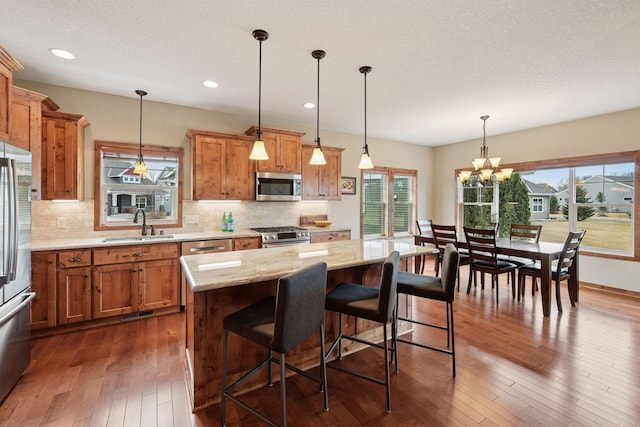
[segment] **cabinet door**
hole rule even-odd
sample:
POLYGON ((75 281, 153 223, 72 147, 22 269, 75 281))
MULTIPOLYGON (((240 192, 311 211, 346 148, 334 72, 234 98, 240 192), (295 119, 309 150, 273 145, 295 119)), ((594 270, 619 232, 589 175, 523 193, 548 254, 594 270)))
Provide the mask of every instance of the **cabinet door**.
POLYGON ((43 197, 49 200, 56 199, 78 199, 77 185, 78 177, 77 169, 78 165, 78 149, 77 140, 78 124, 73 121, 49 118, 43 118, 42 136, 43 162, 43 197))
POLYGON ((196 135, 192 138, 193 186, 193 196, 194 200, 219 200, 225 198, 223 186, 224 180, 225 139, 207 136, 196 135))
POLYGON ((254 163, 248 159, 251 152, 253 143, 252 141, 231 139, 226 141, 225 166, 226 173, 224 177, 225 187, 225 198, 233 200, 255 200, 255 170, 254 163))
POLYGON ((91 269, 88 267, 80 267, 82 268, 61 269, 58 274, 58 323, 62 325, 72 323, 79 322, 91 319, 91 269))
POLYGON ((279 163, 280 171, 282 172, 301 173, 302 169, 301 152, 301 139, 295 136, 283 134, 278 136, 279 142, 279 163))
POLYGON ((93 306, 94 318, 99 318, 132 313, 138 310, 137 268, 135 263, 124 263, 122 264, 108 265, 95 267, 94 273, 93 306))
POLYGON ((137 275, 139 294, 139 304, 138 308, 140 311, 177 306, 179 302, 178 292, 179 288, 179 268, 177 259, 153 261, 141 263, 134 267, 137 271, 137 275))
POLYGON ((33 252, 31 261, 32 265, 32 273, 31 290, 37 293, 31 304, 31 330, 56 326, 57 288, 56 254, 44 252, 33 252))
POLYGON ((323 151, 327 164, 322 167, 324 167, 320 186, 320 192, 325 200, 341 200, 341 150, 331 149, 327 147, 323 151))
MULTIPOLYGON (((0 140, 8 140, 9 134, 9 120, 11 104, 13 80, 12 71, 0 61, 0 136, 0 140)), ((5 53, 0 46, 0 60, 1 60, 5 57, 5 53)))
POLYGON ((303 192, 302 196, 304 200, 312 200, 321 199, 320 190, 320 182, 321 172, 326 165, 311 165, 309 162, 312 156, 314 147, 306 145, 302 147, 302 192, 303 192))

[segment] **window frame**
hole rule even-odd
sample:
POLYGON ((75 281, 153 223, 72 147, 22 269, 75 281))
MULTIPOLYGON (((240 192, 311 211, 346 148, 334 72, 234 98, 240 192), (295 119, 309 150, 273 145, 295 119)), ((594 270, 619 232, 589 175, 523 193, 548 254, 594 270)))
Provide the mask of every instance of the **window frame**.
POLYGON ((531 210, 531 212, 536 213, 544 212, 544 199, 541 197, 532 197, 531 210))
MULTIPOLYGON (((94 151, 94 231, 105 231, 139 229, 141 225, 132 223, 125 225, 120 224, 106 225, 101 224, 101 211, 107 200, 102 200, 101 169, 101 152, 106 148, 109 150, 131 155, 137 155, 139 151, 139 145, 132 143, 127 143, 107 141, 100 141, 96 140, 94 151)), ((178 167, 177 186, 177 214, 176 221, 172 223, 168 223, 165 221, 156 221, 152 218, 147 218, 147 225, 156 225, 165 228, 178 228, 182 227, 183 177, 183 148, 179 147, 168 147, 149 145, 142 145, 142 154, 149 157, 160 156, 173 156, 177 158, 178 167)))
MULTIPOLYGON (((569 168, 607 164, 622 163, 634 163, 634 196, 633 221, 632 225, 633 229, 632 243, 633 251, 633 255, 623 255, 590 251, 586 248, 581 250, 581 253, 587 255, 595 257, 633 261, 640 261, 640 151, 628 151, 624 152, 606 153, 600 154, 523 162, 507 164, 500 166, 513 168, 516 172, 520 170, 524 171, 542 169, 561 168, 565 167, 569 168)), ((469 168, 459 168, 454 171, 454 177, 457 183, 459 183, 458 173, 469 168)), ((456 210, 456 224, 463 219, 457 207, 456 210)), ((456 185, 456 191, 458 191, 458 185, 456 185)), ((456 203, 458 203, 458 197, 456 197, 456 203)))
POLYGON ((361 193, 360 206, 360 234, 363 239, 382 238, 400 238, 409 237, 416 233, 415 228, 415 221, 417 217, 417 190, 418 174, 417 170, 375 166, 371 169, 361 170, 360 180, 361 184, 360 195, 361 193), (384 206, 384 219, 383 228, 386 234, 380 235, 364 235, 364 229, 363 218, 364 213, 363 209, 364 205, 364 177, 366 173, 376 173, 386 175, 386 181, 384 185, 386 198, 382 202, 384 206), (409 230, 405 233, 395 233, 394 230, 394 184, 396 176, 406 176, 411 178, 411 188, 410 193, 412 202, 409 205, 409 230))

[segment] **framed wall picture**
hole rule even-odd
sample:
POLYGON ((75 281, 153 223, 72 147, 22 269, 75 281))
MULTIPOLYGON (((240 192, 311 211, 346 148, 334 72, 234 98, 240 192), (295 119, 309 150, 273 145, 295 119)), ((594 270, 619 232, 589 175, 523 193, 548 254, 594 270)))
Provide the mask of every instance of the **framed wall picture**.
POLYGON ((355 195, 356 193, 356 178, 354 177, 342 177, 341 180, 341 194, 346 195, 355 195))

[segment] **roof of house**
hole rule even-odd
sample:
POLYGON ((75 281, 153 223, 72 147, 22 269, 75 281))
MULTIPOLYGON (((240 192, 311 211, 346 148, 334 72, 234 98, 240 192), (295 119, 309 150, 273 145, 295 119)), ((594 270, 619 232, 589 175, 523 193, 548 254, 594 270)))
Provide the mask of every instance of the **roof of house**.
POLYGON ((527 187, 529 195, 544 195, 549 196, 558 192, 552 186, 548 184, 542 184, 534 183, 523 178, 523 181, 527 187))

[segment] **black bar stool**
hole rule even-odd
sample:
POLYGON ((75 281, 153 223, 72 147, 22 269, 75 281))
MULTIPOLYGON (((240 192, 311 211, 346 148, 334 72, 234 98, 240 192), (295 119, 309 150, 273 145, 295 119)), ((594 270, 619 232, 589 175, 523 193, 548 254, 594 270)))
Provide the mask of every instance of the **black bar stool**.
POLYGON ((395 358, 395 346, 390 349, 388 344, 387 329, 387 324, 391 323, 392 339, 392 345, 395 344, 395 314, 396 290, 399 262, 399 251, 393 251, 386 259, 383 264, 380 285, 379 289, 342 281, 326 295, 325 309, 339 313, 339 332, 337 337, 326 354, 327 359, 336 347, 338 348, 338 358, 342 360, 342 339, 345 339, 384 349, 385 379, 381 380, 343 367, 332 362, 327 364, 327 366, 385 386, 387 403, 386 411, 391 413, 389 363, 389 351, 395 358), (383 345, 364 340, 357 337, 344 335, 342 329, 342 318, 344 314, 380 323, 383 327, 384 341, 383 345))
MULTIPOLYGON (((441 277, 428 276, 406 272, 398 272, 397 293, 446 302, 446 325, 427 323, 397 316, 398 320, 407 321, 412 323, 447 331, 447 346, 444 348, 404 339, 397 336, 397 331, 394 335, 397 341, 452 355, 452 362, 453 376, 456 376, 453 308, 454 295, 460 256, 456 248, 452 243, 448 243, 443 252, 441 277)), ((398 349, 397 342, 395 346, 397 353, 398 349)))
POLYGON ((282 277, 278 282, 277 295, 263 300, 229 315, 223 319, 223 363, 221 417, 221 425, 226 426, 226 398, 230 399, 270 425, 277 426, 276 422, 255 410, 230 392, 266 365, 269 367, 269 385, 272 385, 271 362, 280 362, 281 380, 282 425, 286 426, 286 367, 291 370, 319 383, 324 396, 324 409, 328 411, 328 404, 324 336, 324 322, 325 316, 324 301, 326 293, 327 264, 322 262, 301 269, 282 277), (227 387, 228 343, 228 331, 239 335, 259 345, 268 348, 268 357, 245 374, 233 384, 227 387), (285 354, 305 340, 318 329, 320 330, 320 353, 321 376, 320 379, 285 362, 285 354), (279 353, 280 359, 273 357, 273 352, 279 353))

